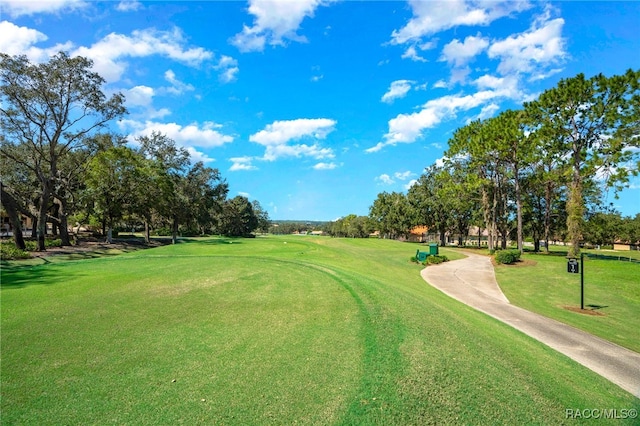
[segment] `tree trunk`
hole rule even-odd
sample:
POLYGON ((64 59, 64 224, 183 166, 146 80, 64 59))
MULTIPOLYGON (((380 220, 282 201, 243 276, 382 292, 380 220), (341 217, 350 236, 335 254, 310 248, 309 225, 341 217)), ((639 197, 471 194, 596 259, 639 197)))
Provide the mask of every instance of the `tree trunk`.
POLYGON ((5 191, 2 185, 0 195, 1 201, 9 217, 10 222, 13 229, 13 237, 16 248, 24 251, 26 248, 23 236, 18 204, 14 197, 9 193, 5 191))
POLYGON ((112 229, 111 225, 109 225, 107 226, 106 237, 106 241, 108 244, 112 244, 113 243, 112 234, 112 229))
POLYGON ((66 202, 62 199, 58 199, 58 207, 59 229, 62 246, 71 246, 70 238, 69 234, 68 225, 68 218, 67 213, 66 202))
POLYGON ((45 184, 42 192, 39 199, 40 204, 39 206, 36 236, 37 240, 37 251, 46 251, 45 241, 47 218, 47 213, 50 196, 51 192, 50 191, 49 185, 45 184))
POLYGON ((549 251, 550 230, 551 224, 551 214, 552 192, 552 184, 549 180, 546 185, 545 190, 545 202, 544 225, 544 230, 545 252, 548 253, 549 251))
POLYGON ((573 182, 570 191, 569 198, 566 205, 567 213, 567 228, 569 239, 571 245, 568 256, 571 258, 577 258, 580 252, 580 244, 582 236, 581 234, 584 211, 582 200, 582 189, 581 182, 573 182))
POLYGON ((514 168, 515 180, 515 195, 516 199, 517 219, 517 247, 518 251, 523 252, 523 230, 522 207, 521 192, 520 188, 519 175, 519 171, 517 167, 514 168))
POLYGON ((178 221, 176 217, 173 218, 172 231, 172 244, 176 244, 177 243, 178 225, 178 221))
POLYGON ((148 245, 150 242, 150 229, 149 224, 147 220, 146 219, 144 223, 145 227, 145 241, 148 245))

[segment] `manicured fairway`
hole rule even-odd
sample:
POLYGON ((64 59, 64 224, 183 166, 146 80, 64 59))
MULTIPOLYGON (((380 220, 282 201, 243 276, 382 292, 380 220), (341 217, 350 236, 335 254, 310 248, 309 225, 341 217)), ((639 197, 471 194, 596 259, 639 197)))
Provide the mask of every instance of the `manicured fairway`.
POLYGON ((417 246, 393 241, 292 237, 268 237, 249 240, 206 239, 103 258, 20 267, 3 264, 1 297, 2 389, 2 424, 81 424, 385 424, 574 424, 565 415, 567 408, 638 408, 640 401, 590 371, 516 331, 453 300, 427 285, 419 275, 420 266, 407 262, 417 246))

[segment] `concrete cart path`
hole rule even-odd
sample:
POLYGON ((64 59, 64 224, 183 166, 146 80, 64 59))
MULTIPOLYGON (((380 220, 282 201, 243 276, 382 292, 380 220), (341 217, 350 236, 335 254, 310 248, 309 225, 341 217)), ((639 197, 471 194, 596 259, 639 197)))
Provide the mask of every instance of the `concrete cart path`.
POLYGON ((422 277, 430 284, 449 296, 505 323, 558 351, 599 374, 636 396, 640 398, 640 354, 559 322, 510 304, 500 289, 495 278, 493 266, 489 257, 469 253, 467 258, 430 266, 421 271, 422 277))

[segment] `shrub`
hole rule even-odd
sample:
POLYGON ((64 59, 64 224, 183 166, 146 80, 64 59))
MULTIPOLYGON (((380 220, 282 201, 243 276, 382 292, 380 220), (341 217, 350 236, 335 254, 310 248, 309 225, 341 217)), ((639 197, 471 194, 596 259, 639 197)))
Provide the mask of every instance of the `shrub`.
POLYGON ((439 264, 448 261, 448 258, 444 255, 429 255, 424 263, 425 265, 434 264, 439 264))
POLYGON ((500 250, 495 253, 495 259, 497 263, 504 264, 512 264, 520 260, 521 253, 517 250, 500 250))
POLYGON ((14 242, 2 242, 0 245, 0 260, 7 260, 26 259, 31 257, 30 253, 16 248, 14 242))
POLYGON ((410 262, 414 263, 418 263, 418 260, 416 256, 411 256, 410 258, 410 262))

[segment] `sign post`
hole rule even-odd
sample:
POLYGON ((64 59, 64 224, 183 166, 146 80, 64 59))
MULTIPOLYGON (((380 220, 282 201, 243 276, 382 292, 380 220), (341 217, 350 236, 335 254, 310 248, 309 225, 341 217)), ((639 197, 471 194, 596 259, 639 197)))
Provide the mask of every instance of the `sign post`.
POLYGON ((584 310, 584 253, 580 252, 580 264, 581 284, 581 310, 584 310))

